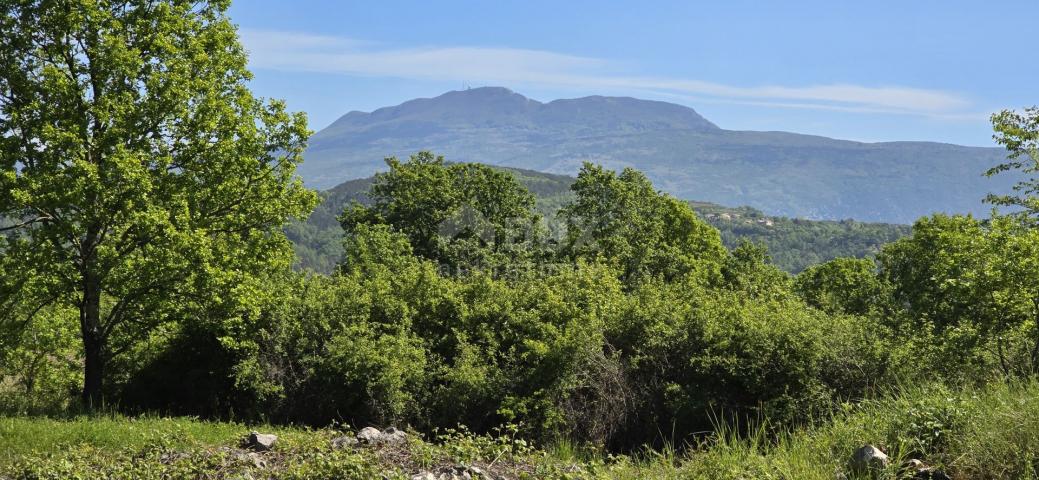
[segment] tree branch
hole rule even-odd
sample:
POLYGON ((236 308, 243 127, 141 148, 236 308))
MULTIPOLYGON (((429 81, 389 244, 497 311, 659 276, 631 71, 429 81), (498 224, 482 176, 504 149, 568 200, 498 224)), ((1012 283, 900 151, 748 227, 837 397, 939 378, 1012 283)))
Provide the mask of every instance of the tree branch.
POLYGON ((26 227, 35 223, 53 220, 53 217, 47 215, 45 216, 37 217, 21 223, 14 225, 6 227, 0 227, 0 232, 15 230, 26 227))

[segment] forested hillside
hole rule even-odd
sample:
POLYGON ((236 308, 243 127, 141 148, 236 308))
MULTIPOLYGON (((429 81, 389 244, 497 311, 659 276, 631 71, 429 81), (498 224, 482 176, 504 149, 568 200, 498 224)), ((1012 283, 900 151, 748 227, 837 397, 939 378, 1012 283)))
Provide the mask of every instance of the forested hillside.
MULTIPOLYGON (((729 248, 734 248, 744 241, 760 243, 766 246, 774 262, 785 271, 796 273, 812 265, 840 257, 860 258, 877 253, 882 245, 907 235, 911 227, 904 225, 860 222, 855 220, 829 221, 798 219, 770 216, 750 207, 730 208, 704 202, 689 202, 696 212, 721 232, 723 243, 729 248)), ((341 229, 336 219, 351 202, 370 203, 366 194, 373 181, 372 177, 345 182, 321 193, 321 202, 307 221, 290 225, 286 230, 295 247, 298 269, 329 273, 342 256, 341 229)), ((513 175, 536 196, 536 205, 550 234, 557 237, 563 234, 565 226, 557 216, 559 208, 574 197, 570 188, 575 178, 519 169, 501 168, 513 175)))
POLYGON ((854 220, 828 221, 769 216, 751 207, 731 208, 698 202, 690 202, 694 210, 720 231, 723 243, 731 249, 745 241, 764 244, 776 266, 792 273, 799 273, 810 266, 841 257, 863 258, 878 253, 883 245, 897 240, 911 233, 911 226, 905 225, 861 222, 854 220))

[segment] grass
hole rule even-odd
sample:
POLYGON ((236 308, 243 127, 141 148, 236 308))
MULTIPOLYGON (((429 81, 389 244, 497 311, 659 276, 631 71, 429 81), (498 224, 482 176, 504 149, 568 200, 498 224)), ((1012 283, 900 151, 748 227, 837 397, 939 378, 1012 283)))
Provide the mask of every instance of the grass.
POLYGON ((82 416, 66 420, 26 417, 0 417, 0 464, 9 463, 21 457, 35 453, 53 452, 74 446, 87 445, 102 451, 116 451, 124 449, 141 449, 158 444, 175 449, 186 449, 210 446, 231 445, 239 441, 243 434, 254 429, 274 432, 289 441, 298 440, 309 433, 302 430, 261 426, 250 427, 241 424, 224 422, 208 422, 190 418, 166 418, 148 417, 130 418, 113 415, 98 416, 82 416))
POLYGON ((564 440, 543 450, 531 448, 505 431, 499 436, 478 436, 463 430, 443 432, 430 440, 413 435, 407 446, 332 449, 329 441, 341 432, 202 421, 188 418, 124 418, 115 415, 64 420, 41 418, 0 418, 0 478, 379 478, 408 478, 419 470, 435 471, 463 463, 512 478, 709 479, 835 479, 840 473, 856 479, 846 466, 852 451, 867 442, 881 447, 893 458, 892 467, 876 476, 889 479, 906 478, 898 469, 905 460, 916 457, 958 479, 1002 479, 1039 478, 1039 382, 993 384, 981 389, 908 388, 886 399, 853 404, 818 426, 777 435, 762 427, 750 435, 737 435, 734 429, 721 427, 710 439, 684 453, 671 449, 618 456, 599 454, 564 440), (252 429, 279 434, 279 442, 273 453, 250 457, 236 448, 242 436, 252 429))
POLYGON ((892 457, 892 466, 879 476, 883 478, 906 478, 899 472, 901 464, 912 458, 920 459, 958 479, 1004 479, 1037 478, 1039 450, 1039 384, 1031 382, 1020 385, 994 384, 982 389, 949 390, 945 388, 909 388, 886 400, 863 402, 817 427, 769 438, 762 432, 749 438, 740 438, 722 431, 710 447, 685 459, 680 468, 684 478, 742 478, 833 479, 838 472, 847 473, 847 463, 853 450, 867 443, 879 446, 892 457))

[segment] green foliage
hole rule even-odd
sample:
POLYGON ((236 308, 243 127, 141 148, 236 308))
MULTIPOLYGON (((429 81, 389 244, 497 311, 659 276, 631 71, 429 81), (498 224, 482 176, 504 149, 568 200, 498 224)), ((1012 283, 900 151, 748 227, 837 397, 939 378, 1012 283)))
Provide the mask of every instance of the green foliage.
POLYGON ((533 211, 534 197, 508 173, 477 164, 445 164, 444 159, 429 152, 420 152, 403 163, 394 158, 387 159, 388 172, 376 175, 368 195, 373 201, 369 207, 354 202, 339 219, 349 242, 356 229, 365 225, 386 225, 405 235, 417 255, 455 270, 464 271, 474 268, 492 268, 531 257, 533 245, 537 240, 540 219, 533 211))
POLYGON ((0 59, 0 217, 15 219, 0 244, 5 281, 0 302, 19 306, 1 310, 5 321, 19 321, 11 313, 33 312, 45 305, 78 306, 85 365, 84 401, 99 403, 105 365, 160 325, 182 316, 236 317, 255 308, 265 293, 261 278, 290 264, 290 248, 280 229, 288 217, 302 217, 313 207, 314 197, 294 174, 308 135, 304 115, 288 113, 283 103, 256 100, 247 89, 246 55, 226 14, 228 1, 193 2, 176 0, 115 2, 81 1, 59 3, 43 1, 7 2, 0 6, 0 59))
POLYGON ((808 308, 793 291, 790 276, 773 265, 763 246, 746 243, 727 253, 716 232, 686 205, 658 192, 637 172, 614 173, 588 166, 564 211, 570 220, 564 246, 553 264, 551 244, 521 244, 517 253, 508 220, 516 216, 536 220, 526 191, 507 176, 465 164, 449 165, 426 153, 404 163, 391 163, 392 170, 373 184, 373 207, 356 206, 345 214, 344 262, 333 276, 287 274, 264 277, 269 295, 256 310, 231 322, 213 313, 189 321, 169 322, 138 340, 117 365, 124 374, 110 380, 124 408, 209 416, 234 416, 311 424, 410 425, 425 431, 466 425, 481 434, 512 422, 519 437, 615 449, 683 442, 722 419, 744 425, 749 420, 768 415, 779 429, 808 423, 832 410, 834 403, 870 394, 874 387, 907 370, 897 340, 880 329, 878 319, 808 308), (437 262, 466 263, 455 248, 475 238, 492 240, 474 245, 510 267, 536 266, 508 276, 495 269, 445 270, 437 262), (479 217, 506 234, 482 237, 464 229, 443 230, 466 202, 481 212, 479 217), (515 188, 510 205, 496 205, 488 191, 515 188))
MULTIPOLYGON (((652 285, 639 292, 639 299, 627 324, 641 330, 627 333, 622 349, 629 350, 635 372, 633 383, 650 393, 642 410, 649 409, 658 423, 643 426, 656 429, 665 421, 669 432, 710 430, 717 417, 742 424, 768 417, 778 426, 803 423, 826 413, 834 401, 866 395, 875 382, 891 380, 886 377, 896 359, 891 357, 889 340, 870 333, 870 321, 848 317, 833 317, 809 310, 793 298, 779 299, 753 298, 742 292, 716 292, 691 290, 687 287, 652 285)), ((683 440, 680 434, 671 441, 683 440)))
MULTIPOLYGON (((322 200, 305 222, 295 222, 286 227, 287 236, 293 241, 297 256, 297 270, 310 270, 321 273, 331 273, 336 265, 342 261, 342 230, 338 218, 346 207, 355 202, 370 206, 372 202, 368 192, 374 182, 374 177, 349 181, 321 193, 322 200)), ((568 188, 573 181, 572 177, 535 172, 527 170, 489 167, 510 174, 536 197, 535 211, 547 221, 548 235, 552 238, 561 238, 563 226, 555 220, 555 214, 563 204, 573 197, 568 188)))
POLYGON ((977 270, 985 260, 985 256, 976 254, 983 249, 984 236, 982 223, 970 216, 954 216, 937 215, 920 219, 914 226, 912 236, 894 243, 885 248, 879 257, 881 276, 892 284, 894 302, 906 306, 907 314, 921 325, 930 323, 940 330, 956 326, 959 321, 972 317, 971 311, 986 308, 987 295, 972 288, 976 285, 969 281, 968 274, 977 270))
POLYGON ((794 289, 807 304, 831 314, 843 314, 858 315, 883 314, 889 311, 886 305, 890 294, 886 284, 878 278, 876 272, 877 268, 874 260, 864 259, 840 258, 819 265, 810 267, 795 277, 794 289))
POLYGON ((933 457, 947 452, 952 440, 964 434, 964 430, 971 416, 980 414, 971 410, 974 406, 969 398, 965 398, 942 387, 934 387, 920 395, 908 398, 906 408, 895 417, 890 427, 887 444, 897 448, 902 452, 917 457, 933 457))
POLYGON ((59 412, 69 408, 69 402, 80 385, 80 355, 78 347, 79 338, 74 319, 76 314, 72 309, 51 307, 42 311, 9 335, 0 336, 8 344, 0 348, 0 411, 24 414, 59 412))
MULTIPOLYGON (((613 173, 588 165, 574 188, 574 200, 563 209, 569 225, 560 268, 530 271, 517 276, 497 276, 494 271, 475 270, 459 277, 436 267, 457 237, 445 236, 440 228, 465 195, 454 184, 453 167, 426 153, 406 163, 391 162, 391 171, 373 185, 372 196, 382 198, 373 208, 354 206, 342 217, 347 229, 345 260, 338 274, 330 278, 304 276, 277 290, 297 293, 273 303, 258 325, 256 345, 235 371, 240 383, 270 403, 261 410, 280 418, 319 423, 329 418, 354 424, 403 422, 426 429, 464 424, 483 432, 506 421, 520 424, 523 435, 544 440, 559 438, 623 448, 657 442, 664 427, 679 438, 710 427, 714 408, 738 420, 771 413, 779 424, 800 424, 827 410, 836 398, 863 394, 887 374, 892 356, 879 354, 887 339, 863 334, 862 323, 809 310, 792 294, 789 276, 772 265, 764 248, 748 244, 726 254, 717 233, 682 203, 656 192, 637 172, 613 173), (413 199, 396 198, 417 189, 413 199), (857 374, 843 372, 853 365, 857 374)), ((510 256, 511 265, 521 265, 530 257, 510 256)), ((487 174, 488 170, 464 170, 469 176, 487 174)))
POLYGON ((298 293, 281 299, 258 322, 254 346, 243 350, 245 355, 235 370, 239 387, 251 392, 261 403, 242 405, 241 412, 250 408, 275 418, 286 418, 321 424, 334 420, 357 424, 371 422, 382 424, 419 417, 421 401, 417 396, 426 379, 427 365, 426 353, 410 327, 413 319, 411 299, 420 300, 436 293, 418 286, 425 280, 435 279, 432 270, 413 264, 405 270, 385 270, 359 281, 358 277, 309 277, 287 282, 285 286, 298 293), (400 298, 393 292, 410 291, 411 298, 400 298))
POLYGON ((985 223, 970 217, 937 215, 917 221, 912 236, 890 245, 879 256, 881 278, 891 286, 893 304, 899 308, 897 323, 921 339, 932 333, 938 343, 933 345, 941 369, 950 373, 959 371, 964 377, 975 378, 987 371, 997 370, 1006 375, 1032 375, 1039 366, 1039 287, 1039 232, 1018 217, 996 216, 985 223), (963 368, 969 367, 980 372, 968 373, 963 368))
MULTIPOLYGON (((605 265, 583 264, 545 276, 505 280, 481 274, 442 278, 431 263, 389 248, 386 254, 372 255, 332 277, 303 276, 277 289, 296 293, 273 303, 257 324, 256 345, 234 370, 240 387, 262 402, 252 408, 273 418, 321 424, 331 419, 355 425, 397 423, 428 429, 466 424, 483 433, 504 422, 519 423, 522 436, 548 441, 562 437, 617 448, 657 442, 664 427, 679 439, 712 426, 712 408, 735 420, 771 415, 778 424, 798 425, 828 410, 835 399, 863 395, 892 369, 891 348, 860 320, 809 310, 791 294, 773 298, 747 296, 744 292, 712 288, 693 279, 686 283, 646 282, 630 291, 619 280, 617 271, 605 265)), ((385 241, 402 235, 375 228, 370 234, 385 241)), ((248 404, 234 409, 241 414, 249 412, 248 404)))
POLYGON ((790 294, 790 279, 789 275, 775 267, 767 250, 763 245, 746 242, 741 242, 727 257, 721 269, 721 278, 720 285, 727 289, 745 294, 753 298, 770 299, 780 299, 790 294))
POLYGON ((659 193, 642 173, 629 168, 618 174, 586 162, 571 188, 575 194, 575 199, 561 209, 559 215, 567 224, 567 233, 564 243, 564 254, 573 258, 606 259, 618 267, 626 281, 633 284, 648 278, 659 277, 670 281, 694 273, 708 279, 717 274, 717 268, 725 254, 717 231, 699 219, 688 205, 665 194, 659 193))
POLYGON ((994 137, 997 142, 1005 147, 1009 153, 1008 159, 988 170, 987 175, 991 176, 1008 172, 1020 172, 1024 177, 1013 187, 1015 194, 1005 195, 990 194, 986 200, 996 205, 1013 207, 1016 215, 1030 217, 1032 222, 1039 221, 1039 107, 1030 107, 1019 113, 1008 109, 992 115, 992 121, 996 133, 994 137))

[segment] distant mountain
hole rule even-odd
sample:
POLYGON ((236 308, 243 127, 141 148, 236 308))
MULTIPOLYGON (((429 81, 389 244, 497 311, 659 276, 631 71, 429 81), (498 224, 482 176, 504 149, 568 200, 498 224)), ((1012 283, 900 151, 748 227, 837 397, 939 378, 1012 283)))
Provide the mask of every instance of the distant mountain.
MULTIPOLYGON (((768 216, 750 207, 730 208, 704 202, 689 202, 696 212, 720 231, 724 243, 730 248, 745 240, 763 243, 768 247, 774 261, 782 269, 796 273, 811 265, 839 257, 863 257, 878 252, 881 246, 909 234, 910 226, 850 221, 816 221, 768 216)), ((355 201, 365 204, 370 202, 366 194, 374 179, 370 177, 345 182, 321 193, 322 201, 307 221, 290 225, 285 231, 296 246, 297 268, 329 273, 342 257, 342 231, 336 218, 348 204, 355 201)), ((572 199, 571 185, 575 179, 571 177, 517 169, 506 169, 537 197, 537 210, 545 217, 547 229, 555 235, 563 235, 565 224, 555 215, 559 208, 572 199)))
POLYGON ((575 174, 585 160, 616 168, 631 166, 645 172, 657 186, 681 198, 707 201, 727 205, 748 205, 774 215, 819 219, 846 219, 906 223, 936 211, 986 214, 990 208, 980 201, 989 192, 1008 191, 1014 177, 986 178, 981 174, 1006 156, 1002 149, 969 147, 927 142, 864 143, 782 132, 733 131, 721 129, 686 106, 624 97, 589 97, 541 103, 500 87, 487 87, 447 93, 432 99, 418 99, 368 113, 352 111, 313 136, 299 172, 311 187, 329 188, 345 180, 366 177, 384 168, 384 156, 404 157, 420 150, 431 150, 453 161, 469 161, 562 174, 575 174))

